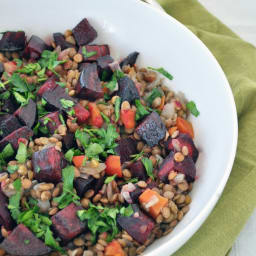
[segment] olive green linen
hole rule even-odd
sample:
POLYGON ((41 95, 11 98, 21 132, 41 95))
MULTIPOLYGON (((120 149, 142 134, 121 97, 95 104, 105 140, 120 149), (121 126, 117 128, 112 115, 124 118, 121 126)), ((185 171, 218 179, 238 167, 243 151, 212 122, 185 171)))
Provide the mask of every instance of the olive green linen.
MULTIPOLYGON (((188 27, 194 34, 200 38, 213 54, 216 58, 224 71, 228 79, 235 98, 239 123, 239 134, 237 154, 230 178, 220 199, 215 208, 208 218, 199 230, 174 256, 222 256, 226 255, 249 217, 256 206, 256 99, 256 48, 250 44, 244 41, 230 30, 211 14, 195 0, 157 0, 169 14, 188 27)), ((217 123, 216 119, 216 125, 222 125, 217 123)))

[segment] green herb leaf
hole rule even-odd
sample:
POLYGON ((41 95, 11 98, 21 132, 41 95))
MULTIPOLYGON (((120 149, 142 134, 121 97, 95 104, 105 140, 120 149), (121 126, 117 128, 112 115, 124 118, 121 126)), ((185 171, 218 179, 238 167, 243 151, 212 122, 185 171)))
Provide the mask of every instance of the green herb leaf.
POLYGON ((162 93, 156 88, 154 88, 149 96, 147 97, 146 102, 151 106, 154 100, 158 97, 162 97, 162 93))
POLYGON ((98 155, 104 151, 104 148, 99 144, 95 143, 91 143, 85 151, 86 156, 90 159, 91 158, 98 158, 98 155))
POLYGON ((83 45, 82 49, 82 53, 84 57, 85 58, 89 58, 97 54, 97 53, 98 52, 94 51, 87 52, 85 45, 84 47, 83 45))
POLYGON ((60 87, 65 88, 66 86, 67 85, 63 82, 56 82, 56 85, 57 83, 60 87))
POLYGON ((24 244, 28 245, 30 242, 30 240, 29 239, 25 239, 24 242, 24 244))
POLYGON ((16 160, 20 163, 25 163, 27 158, 27 148, 25 144, 21 142, 20 144, 19 142, 19 146, 18 151, 16 156, 16 160))
POLYGON ((108 83, 104 84, 103 86, 107 88, 111 91, 114 91, 115 87, 116 88, 118 80, 123 77, 125 76, 123 72, 119 70, 118 70, 114 71, 114 72, 111 79, 108 83))
POLYGON ((3 100, 9 99, 10 95, 10 91, 6 91, 0 94, 0 99, 3 100))
POLYGON ((20 179, 16 179, 13 183, 13 185, 16 191, 16 193, 9 198, 9 200, 8 209, 9 209, 14 220, 18 220, 18 218, 20 214, 20 208, 21 190, 21 185, 22 187, 21 181, 20 179))
POLYGON ((13 86, 12 90, 13 89, 15 91, 23 93, 25 92, 29 92, 30 90, 26 81, 20 77, 20 75, 16 73, 13 73, 11 77, 9 78, 10 80, 10 82, 13 86))
POLYGON ((120 97, 117 97, 115 101, 115 115, 116 119, 115 117, 115 122, 117 122, 118 121, 120 117, 120 113, 121 99, 120 97))
POLYGON ((110 123, 110 119, 102 112, 100 113, 102 117, 106 123, 110 123))
POLYGON ((41 67, 39 63, 30 63, 28 64, 22 68, 17 70, 17 72, 25 74, 34 74, 42 69, 41 68, 41 67))
POLYGON ((113 179, 114 181, 116 177, 116 173, 115 175, 107 177, 104 182, 106 184, 107 184, 113 181, 113 179))
POLYGON ((90 138, 89 134, 86 133, 81 131, 82 130, 76 130, 75 137, 75 138, 79 140, 84 149, 86 149, 88 147, 90 138))
POLYGON ((17 67, 21 67, 23 63, 21 59, 15 58, 14 60, 16 63, 17 67))
POLYGON ((191 101, 187 103, 186 106, 187 108, 191 113, 192 114, 197 117, 199 116, 200 112, 198 110, 196 105, 194 101, 191 101))
POLYGON ((63 108, 67 109, 73 107, 74 106, 74 102, 70 100, 67 100, 63 98, 59 100, 61 101, 60 102, 63 108))
POLYGON ((7 170, 10 174, 11 174, 15 173, 18 169, 19 168, 18 165, 8 165, 7 170))
POLYGON ((0 153, 3 158, 6 159, 10 157, 14 154, 14 151, 12 146, 9 142, 4 148, 2 152, 0 153))
POLYGON ((152 178, 154 180, 155 178, 153 174, 153 166, 152 162, 149 158, 143 157, 141 160, 146 170, 148 176, 152 178))
POLYGON ((144 107, 139 99, 137 99, 135 100, 136 110, 136 121, 141 119, 145 116, 151 113, 145 109, 147 108, 144 107))
POLYGON ((120 214, 124 216, 129 217, 132 215, 133 215, 134 212, 131 205, 130 203, 128 207, 122 207, 120 210, 120 214))
POLYGON ((141 158, 144 154, 144 153, 143 149, 141 152, 137 154, 131 155, 129 156, 132 158, 132 162, 134 162, 141 158))
POLYGON ((63 253, 65 253, 63 249, 60 247, 58 243, 53 236, 53 234, 49 227, 49 225, 47 228, 44 236, 45 242, 46 245, 49 246, 54 249, 63 253))
POLYGON ((160 73, 166 77, 170 80, 173 80, 173 76, 163 68, 164 67, 158 68, 149 67, 147 68, 155 71, 156 71, 160 73))
POLYGON ((62 114, 59 114, 59 118, 62 124, 65 125, 67 124, 65 122, 62 114))
POLYGON ((120 184, 122 185, 130 183, 137 183, 138 182, 138 178, 133 178, 131 179, 130 179, 126 181, 125 181, 122 183, 120 184))
POLYGON ((65 154, 65 159, 71 163, 72 163, 72 160, 74 155, 74 151, 75 150, 72 149, 68 150, 65 154))

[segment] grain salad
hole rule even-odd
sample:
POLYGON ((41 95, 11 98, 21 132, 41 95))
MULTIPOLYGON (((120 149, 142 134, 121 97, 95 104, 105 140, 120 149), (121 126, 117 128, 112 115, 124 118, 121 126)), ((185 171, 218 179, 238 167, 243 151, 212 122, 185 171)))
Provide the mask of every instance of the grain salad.
POLYGON ((29 39, 23 31, 3 31, 0 43, 0 226, 0 256, 16 255, 22 256, 57 255, 82 256, 132 256, 139 255, 155 240, 170 233, 189 210, 191 199, 190 195, 196 176, 196 163, 199 153, 193 141, 194 131, 191 122, 187 120, 190 114, 199 115, 195 102, 186 100, 182 93, 176 93, 166 86, 166 81, 174 78, 164 67, 140 67, 135 64, 140 52, 133 52, 121 60, 116 60, 111 57, 110 46, 106 44, 91 44, 97 36, 97 32, 85 17, 71 30, 54 34, 47 42, 33 34, 29 39))

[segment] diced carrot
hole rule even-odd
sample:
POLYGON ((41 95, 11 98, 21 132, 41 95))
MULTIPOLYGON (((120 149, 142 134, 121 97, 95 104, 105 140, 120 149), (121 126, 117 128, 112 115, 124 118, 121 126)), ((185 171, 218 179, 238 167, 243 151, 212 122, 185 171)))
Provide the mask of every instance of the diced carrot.
POLYGON ((83 162, 85 157, 85 155, 82 155, 78 156, 73 156, 72 160, 74 165, 78 168, 82 167, 83 166, 83 162))
POLYGON ((182 133, 188 134, 193 140, 194 136, 194 132, 192 124, 188 121, 180 117, 177 117, 176 123, 178 130, 182 133))
POLYGON ((135 121, 136 111, 132 109, 124 109, 122 110, 121 111, 121 120, 123 123, 126 129, 133 129, 135 127, 136 123, 135 121))
POLYGON ((156 219, 160 213, 162 209, 162 208, 166 206, 168 202, 168 199, 161 196, 155 191, 154 191, 150 189, 146 189, 140 196, 139 199, 140 203, 144 206, 152 200, 154 200, 153 196, 154 198, 155 196, 158 200, 158 202, 153 205, 148 209, 151 216, 156 219))
POLYGON ((177 126, 172 126, 174 127, 169 128, 168 133, 169 131, 169 134, 171 137, 173 133, 177 130, 177 126))
POLYGON ((81 104, 76 104, 74 107, 75 116, 76 116, 78 123, 82 124, 87 122, 88 117, 89 119, 90 114, 88 110, 84 108, 81 104))
POLYGON ((107 175, 115 175, 115 173, 118 177, 122 177, 122 173, 121 166, 120 156, 115 155, 111 155, 109 156, 108 156, 105 163, 106 165, 106 169, 105 171, 107 175))
POLYGON ((165 98, 164 94, 161 98, 161 103, 159 107, 158 106, 158 110, 162 111, 164 107, 165 102, 165 98))
POLYGON ((97 106, 96 103, 89 102, 91 103, 88 103, 89 110, 91 115, 89 119, 89 124, 93 126, 95 126, 99 128, 101 128, 101 126, 102 126, 104 122, 102 117, 100 113, 100 111, 97 106))
POLYGON ((107 245, 105 249, 105 254, 103 255, 108 256, 125 256, 125 254, 121 246, 118 241, 114 240, 112 242, 107 245))

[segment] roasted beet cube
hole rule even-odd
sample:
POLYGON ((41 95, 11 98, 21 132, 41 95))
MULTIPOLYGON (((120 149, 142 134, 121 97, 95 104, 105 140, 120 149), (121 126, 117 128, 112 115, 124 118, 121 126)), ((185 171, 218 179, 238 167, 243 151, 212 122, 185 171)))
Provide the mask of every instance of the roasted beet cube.
POLYGON ((47 107, 51 110, 62 110, 67 111, 71 109, 61 102, 63 100, 69 103, 72 102, 75 104, 76 104, 76 100, 68 95, 65 90, 65 89, 59 86, 52 90, 47 90, 47 91, 43 93, 42 97, 47 101, 47 107))
POLYGON ((136 141, 134 139, 130 138, 124 138, 118 141, 118 146, 116 148, 116 153, 120 156, 121 160, 121 163, 123 163, 130 160, 131 157, 129 156, 136 154, 137 152, 136 145, 136 141))
POLYGON ((95 183, 94 190, 96 194, 102 187, 104 183, 105 179, 104 175, 103 177, 102 175, 100 178, 95 180, 95 183))
POLYGON ((158 176, 160 179, 161 180, 165 182, 168 180, 168 176, 170 172, 170 171, 174 170, 174 152, 171 151, 169 154, 164 160, 158 169, 158 176))
POLYGON ((86 179, 79 177, 75 179, 74 184, 76 190, 78 195, 81 197, 83 197, 84 193, 90 189, 94 187, 95 181, 95 179, 91 176, 89 176, 88 179, 86 179))
POLYGON ((6 115, 0 115, 0 138, 4 138, 5 137, 14 131, 20 128, 21 128, 21 124, 20 124, 15 116, 8 114, 4 114, 6 115))
POLYGON ((125 76, 120 79, 119 78, 118 85, 119 85, 118 96, 119 96, 121 97, 121 101, 127 101, 130 103, 132 103, 135 99, 139 99, 140 98, 138 90, 136 87, 135 83, 127 76, 125 76))
POLYGON ((15 101, 12 97, 8 97, 10 98, 2 100, 1 99, 2 103, 1 111, 11 114, 13 114, 16 110, 18 106, 17 105, 15 102, 15 101))
POLYGON ((190 136, 186 134, 180 133, 179 136, 178 136, 174 139, 170 137, 165 143, 165 148, 170 151, 175 151, 175 149, 174 145, 175 145, 181 149, 182 149, 183 146, 186 146, 188 149, 189 154, 192 158, 194 162, 196 162, 199 154, 197 149, 193 141, 190 136))
POLYGON ((81 71, 79 79, 76 85, 76 93, 77 97, 84 99, 93 100, 95 100, 99 98, 102 98, 104 94, 103 91, 99 77, 98 78, 97 66, 94 62, 93 64, 91 64, 86 67, 81 71))
POLYGON ((4 70, 4 66, 2 62, 0 62, 0 76, 3 74, 4 70))
POLYGON ((66 41, 64 35, 60 33, 54 33, 53 36, 54 41, 56 46, 60 46, 62 51, 63 50, 64 50, 68 48, 75 48, 75 44, 74 46, 73 44, 66 41))
POLYGON ((5 240, 1 243, 0 248, 3 248, 8 254, 16 256, 36 256, 45 255, 51 252, 51 248, 47 246, 32 233, 27 227, 22 224, 19 224, 5 240))
POLYGON ((3 149, 9 142, 15 150, 18 149, 18 141, 21 137, 22 138, 29 140, 29 138, 33 136, 33 131, 29 128, 25 126, 14 131, 10 134, 4 138, 0 141, 0 150, 4 150, 3 149))
POLYGON ((50 182, 57 183, 61 181, 62 176, 61 172, 64 167, 66 166, 66 162, 64 158, 63 153, 55 149, 55 147, 49 147, 33 153, 32 158, 32 164, 35 177, 35 179, 39 181, 40 182, 50 182))
POLYGON ((84 223, 78 218, 77 213, 78 210, 82 210, 83 208, 72 203, 68 206, 62 210, 60 211, 51 218, 53 225, 53 227, 57 234, 57 236, 61 238, 64 243, 68 242, 69 241, 84 231, 86 227, 84 223))
POLYGON ((38 96, 42 96, 45 92, 55 89, 58 86, 56 82, 56 78, 57 77, 53 76, 51 77, 44 82, 44 83, 39 89, 37 93, 38 96))
POLYGON ((140 195, 142 194, 145 189, 139 188, 141 187, 136 186, 136 189, 134 191, 130 192, 130 196, 133 202, 133 203, 137 203, 140 195))
POLYGON ((79 124, 83 124, 87 122, 87 120, 89 117, 90 116, 90 112, 86 109, 80 104, 79 103, 74 106, 75 116, 76 117, 79 124))
POLYGON ((0 51, 4 51, 13 52, 21 51, 25 48, 26 38, 24 31, 12 32, 9 31, 4 33, 1 40, 0 41, 0 51))
POLYGON ((113 73, 109 65, 111 63, 114 61, 112 57, 110 55, 106 55, 106 56, 101 57, 96 60, 97 63, 99 76, 100 76, 102 80, 106 81, 110 79, 113 73))
POLYGON ((117 221, 120 226, 131 236, 133 237, 133 239, 142 244, 146 242, 146 241, 149 237, 155 225, 153 220, 144 214, 139 208, 136 204, 132 204, 132 206, 134 213, 129 217, 118 215, 117 217, 117 221))
POLYGON ((165 126, 160 117, 156 112, 153 112, 145 118, 136 129, 137 134, 151 147, 152 147, 158 144, 160 140, 161 140, 165 137, 166 133, 166 129, 165 126))
POLYGON ((146 176, 147 177, 145 168, 141 160, 137 161, 133 163, 129 166, 129 169, 133 177, 136 177, 140 179, 141 180, 146 180, 146 176))
POLYGON ((139 52, 135 52, 137 51, 130 53, 129 55, 120 62, 120 67, 122 68, 124 66, 128 65, 133 66, 136 62, 137 58, 139 54, 139 52))
POLYGON ((35 102, 31 99, 30 99, 27 105, 21 107, 16 111, 14 115, 21 121, 21 123, 25 125, 30 128, 33 126, 36 118, 36 106, 35 102))
POLYGON ((66 150, 70 149, 76 145, 76 143, 74 133, 68 132, 67 132, 65 136, 64 135, 62 141, 64 146, 66 150))
POLYGON ((59 118, 60 112, 58 111, 47 114, 38 121, 41 123, 41 126, 46 126, 50 134, 54 134, 58 127, 58 126, 62 124, 59 118))
POLYGON ((32 35, 24 51, 24 52, 23 56, 28 59, 38 59, 41 55, 44 50, 48 50, 50 47, 40 38, 38 36, 32 35))
POLYGON ((85 45, 91 42, 97 37, 97 33, 95 29, 90 25, 89 21, 85 18, 77 25, 76 26, 72 31, 75 38, 76 42, 79 46, 84 45, 85 45))
POLYGON ((109 46, 107 45, 84 45, 86 46, 81 46, 79 49, 79 53, 83 55, 83 59, 86 61, 95 61, 99 58, 103 56, 109 55, 110 53, 109 46), (86 51, 89 55, 91 52, 92 56, 88 57, 86 57, 83 53, 83 49, 84 47, 86 51))
POLYGON ((87 62, 82 62, 84 63, 80 63, 79 66, 79 70, 80 72, 85 68, 91 64, 87 62))
POLYGON ((11 230, 12 229, 14 225, 14 221, 12 220, 11 215, 7 207, 8 207, 8 201, 6 197, 2 192, 0 189, 0 225, 3 225, 7 230, 11 230))

